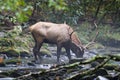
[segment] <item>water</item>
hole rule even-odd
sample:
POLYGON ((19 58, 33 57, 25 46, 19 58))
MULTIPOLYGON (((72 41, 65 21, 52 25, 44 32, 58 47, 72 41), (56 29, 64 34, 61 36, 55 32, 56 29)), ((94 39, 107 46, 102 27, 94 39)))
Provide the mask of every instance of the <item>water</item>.
MULTIPOLYGON (((1 72, 2 70, 6 70, 16 69, 23 68, 40 68, 44 69, 42 68, 48 69, 55 64, 57 64, 57 59, 56 55, 52 55, 51 57, 44 56, 43 55, 41 64, 36 64, 30 61, 34 60, 33 59, 33 57, 31 58, 22 58, 22 64, 21 65, 17 65, 11 64, 5 66, 7 67, 0 67, 1 72)), ((83 57, 87 59, 88 59, 95 56, 99 54, 103 54, 101 55, 106 54, 116 54, 120 53, 120 49, 112 48, 106 48, 104 49, 95 49, 87 51, 85 51, 85 53, 83 57)), ((60 57, 60 62, 63 63, 68 63, 69 61, 67 56, 66 55, 66 54, 62 55, 60 57)), ((75 57, 75 54, 73 53, 71 53, 72 59, 76 58, 75 57)))
MULTIPOLYGON (((0 73, 5 72, 3 71, 8 71, 20 69, 47 69, 48 70, 49 69, 56 64, 57 64, 57 59, 56 55, 53 55, 51 57, 43 56, 42 59, 43 57, 41 64, 37 64, 33 62, 32 63, 33 57, 31 58, 22 58, 22 64, 18 65, 12 64, 6 65, 6 67, 0 67, 0 73)), ((104 49, 95 49, 87 51, 85 53, 83 57, 87 59, 88 59, 95 56, 99 54, 103 55, 106 54, 119 54, 120 53, 120 49, 112 48, 106 48, 104 49)), ((63 63, 68 63, 69 61, 67 56, 66 55, 66 54, 62 55, 60 57, 60 62, 63 63)), ((5 78, 0 78, 0 80, 13 80, 14 78, 7 77, 5 78)), ((73 52, 72 54, 71 52, 72 58, 75 58, 75 54, 73 52)), ((115 62, 118 64, 120 64, 120 62, 115 62)), ((53 53, 55 54, 55 52, 53 53)))
POLYGON ((5 78, 0 78, 0 80, 14 80, 16 78, 7 77, 5 78))

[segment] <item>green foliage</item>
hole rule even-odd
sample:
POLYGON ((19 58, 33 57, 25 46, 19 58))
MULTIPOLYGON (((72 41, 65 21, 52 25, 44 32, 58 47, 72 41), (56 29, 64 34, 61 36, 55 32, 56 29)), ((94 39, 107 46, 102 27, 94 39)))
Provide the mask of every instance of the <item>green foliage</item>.
POLYGON ((14 59, 5 60, 4 63, 7 64, 15 64, 23 62, 21 60, 17 58, 12 58, 14 59))
POLYGON ((32 6, 25 3, 24 0, 2 0, 4 1, 0 1, 0 12, 3 14, 7 14, 3 16, 10 15, 8 16, 12 16, 14 17, 12 18, 17 20, 17 22, 23 23, 21 22, 27 21, 32 12, 32 6))
POLYGON ((52 7, 56 10, 67 10, 67 5, 64 0, 49 0, 49 2, 48 6, 51 7, 52 7))
POLYGON ((0 52, 6 54, 8 56, 14 57, 18 57, 20 55, 20 51, 16 49, 12 49, 6 48, 8 49, 2 50, 0 52))
POLYGON ((31 36, 29 35, 23 35, 22 31, 21 26, 15 26, 15 28, 13 30, 6 32, 5 36, 2 38, 0 38, 0 48, 3 50, 8 49, 6 48, 10 49, 8 48, 12 49, 11 48, 20 50, 21 51, 25 51, 29 52, 30 46, 34 45, 33 44, 32 41, 33 43, 31 36))
POLYGON ((77 27, 76 31, 78 32, 78 35, 80 39, 82 42, 82 43, 86 44, 91 41, 91 37, 95 35, 94 34, 92 35, 91 36, 92 32, 91 27, 89 23, 87 22, 83 22, 85 23, 75 26, 77 27))
MULTIPOLYGON (((0 48, 6 47, 14 47, 15 45, 14 41, 12 39, 4 38, 0 38, 0 48)), ((2 49, 0 49, 0 50, 1 50, 2 49)))
POLYGON ((22 34, 22 27, 20 26, 14 26, 14 29, 10 31, 7 31, 5 37, 5 38, 9 38, 13 39, 21 34, 22 34))
POLYGON ((41 48, 40 53, 43 55, 47 55, 51 56, 51 55, 50 51, 46 48, 41 48))
POLYGON ((104 39, 102 40, 106 40, 106 42, 109 38, 117 40, 120 40, 120 33, 116 31, 117 29, 116 30, 112 28, 108 25, 103 25, 105 26, 101 25, 99 28, 99 36, 97 37, 104 39))
MULTIPOLYGON (((97 31, 99 32, 98 36, 96 37, 95 42, 105 43, 104 42, 107 44, 111 44, 110 43, 114 44, 116 40, 117 42, 120 41, 120 34, 118 30, 119 29, 114 29, 109 25, 100 25, 94 30, 92 30, 93 26, 90 26, 92 25, 87 22, 85 22, 83 23, 81 25, 77 25, 77 29, 76 30, 78 34, 78 36, 84 45, 85 44, 86 44, 90 42, 91 40, 92 42, 92 38, 93 40, 95 36, 97 31), (114 40, 113 41, 112 43, 110 39, 114 40)), ((96 43, 94 47, 99 47, 97 48, 102 47, 104 46, 98 44, 97 44, 96 43)))
MULTIPOLYGON (((34 21, 47 21, 51 22, 62 23, 65 21, 67 22, 65 23, 72 25, 76 24, 78 26, 73 28, 77 28, 77 31, 80 38, 82 42, 86 44, 87 43, 92 40, 96 33, 96 30, 91 29, 94 28, 91 24, 88 23, 89 22, 92 24, 95 19, 96 23, 101 23, 101 22, 105 23, 109 23, 113 25, 116 24, 118 25, 112 26, 104 25, 98 25, 98 32, 99 30, 98 40, 107 40, 110 38, 112 38, 116 40, 120 40, 120 31, 119 27, 120 23, 120 19, 119 16, 120 16, 119 12, 120 0, 101 0, 97 1, 97 0, 59 0, 0 0, 0 21, 5 19, 5 21, 4 22, 9 19, 11 21, 12 21, 15 23, 19 22, 20 23, 24 22, 29 20, 29 18, 34 17, 32 18, 36 20, 34 21), (101 8, 98 10, 98 14, 97 11, 98 7, 101 8), (101 1, 102 1, 100 5, 98 4, 100 3, 99 1, 101 1), (12 16, 12 18, 8 18, 10 17, 8 16, 12 16), (87 22, 85 22, 85 21, 89 21, 87 22), (111 28, 114 27, 116 28, 111 28), (116 30, 114 29, 117 28, 116 30), (7 15, 7 17, 5 16, 7 15)), ((14 30, 7 32, 6 36, 4 37, 9 38, 10 38, 15 41, 17 46, 21 46, 22 43, 24 43, 23 45, 28 47, 27 44, 29 43, 28 39, 18 38, 18 36, 22 35, 21 30, 17 25, 14 30)), ((0 25, 2 23, 1 21, 0 25)))
MULTIPOLYGON (((29 20, 29 18, 34 17, 34 18, 36 21, 41 20, 55 22, 60 23, 65 21, 69 24, 80 24, 78 23, 82 20, 89 21, 93 21, 94 19, 100 23, 105 23, 103 22, 117 24, 119 25, 119 20, 120 22, 119 15, 120 17, 119 11, 120 1, 118 0, 107 0, 109 1, 104 0, 99 0, 99 1, 93 0, 94 1, 88 0, 0 0, 0 12, 5 15, 4 16, 8 15, 13 17, 13 20, 11 17, 11 21, 16 22, 17 22, 21 23, 29 20), (101 1, 101 5, 100 2, 100 1, 101 1)), ((0 20, 1 18, 3 16, 0 16, 0 20)), ((2 19, 4 19, 3 17, 2 19)))

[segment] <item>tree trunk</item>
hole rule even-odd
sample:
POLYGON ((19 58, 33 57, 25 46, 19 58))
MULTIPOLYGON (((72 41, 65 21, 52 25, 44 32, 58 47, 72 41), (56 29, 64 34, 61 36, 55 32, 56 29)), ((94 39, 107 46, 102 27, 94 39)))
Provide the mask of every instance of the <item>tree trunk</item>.
MULTIPOLYGON (((99 20, 98 23, 98 25, 102 22, 104 18, 108 13, 110 11, 107 10, 99 20)), ((113 0, 111 4, 110 4, 108 8, 112 7, 116 0, 113 0)))
POLYGON ((98 14, 100 9, 101 3, 102 5, 102 0, 99 0, 99 3, 97 9, 95 13, 94 20, 96 20, 98 14))

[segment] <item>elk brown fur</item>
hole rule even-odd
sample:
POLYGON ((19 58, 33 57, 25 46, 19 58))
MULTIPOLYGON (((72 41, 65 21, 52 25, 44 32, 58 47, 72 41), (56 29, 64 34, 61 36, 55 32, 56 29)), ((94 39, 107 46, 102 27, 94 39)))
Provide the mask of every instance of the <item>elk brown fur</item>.
POLYGON ((38 60, 39 55, 39 51, 43 43, 47 43, 56 44, 57 46, 57 62, 59 62, 60 55, 61 51, 61 48, 64 47, 66 51, 67 55, 70 61, 71 59, 70 50, 75 53, 77 57, 83 57, 84 52, 84 48, 83 48, 82 44, 77 35, 69 25, 65 24, 59 24, 48 22, 37 22, 37 23, 29 27, 29 31, 30 30, 35 41, 35 45, 33 49, 34 57, 35 55, 35 60, 38 60))

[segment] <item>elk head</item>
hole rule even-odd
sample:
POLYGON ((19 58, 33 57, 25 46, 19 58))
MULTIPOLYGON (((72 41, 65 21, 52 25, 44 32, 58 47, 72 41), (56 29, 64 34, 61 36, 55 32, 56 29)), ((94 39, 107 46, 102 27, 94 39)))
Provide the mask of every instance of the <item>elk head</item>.
POLYGON ((71 42, 71 49, 74 54, 75 52, 75 54, 77 58, 82 57, 83 57, 84 51, 84 47, 80 45, 77 45, 73 42, 71 42))
POLYGON ((71 30, 69 31, 70 35, 71 43, 70 47, 73 53, 75 53, 76 57, 83 57, 85 50, 88 49, 89 46, 93 44, 94 44, 94 42, 98 34, 98 31, 97 31, 95 36, 92 41, 85 45, 82 45, 82 44, 77 35, 73 30, 71 30))
POLYGON ((73 31, 73 29, 71 29, 70 31, 69 29, 71 44, 70 42, 70 47, 73 53, 75 53, 76 57, 83 57, 84 52, 84 48, 76 33, 73 31))

